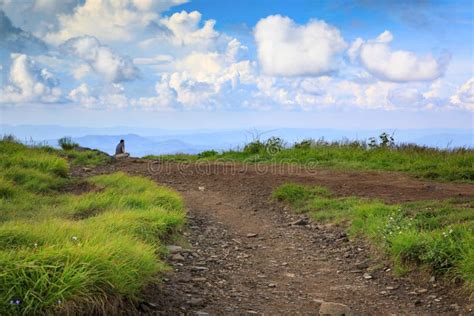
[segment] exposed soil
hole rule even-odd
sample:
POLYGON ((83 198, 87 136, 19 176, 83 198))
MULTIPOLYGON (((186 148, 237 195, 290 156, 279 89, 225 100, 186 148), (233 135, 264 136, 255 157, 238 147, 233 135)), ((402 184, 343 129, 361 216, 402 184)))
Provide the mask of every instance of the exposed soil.
POLYGON ((326 186, 339 196, 353 195, 381 199, 389 203, 456 197, 474 197, 474 185, 423 181, 401 173, 341 171, 324 169, 306 170, 283 170, 266 165, 241 165, 156 163, 138 159, 129 159, 89 170, 76 169, 72 172, 78 176, 119 171, 149 177, 180 192, 186 201, 189 221, 183 234, 188 244, 174 251, 168 259, 174 271, 166 274, 163 283, 149 286, 145 292, 146 303, 139 306, 143 312, 166 315, 220 315, 224 314, 295 315, 317 315, 321 301, 339 302, 348 305, 356 315, 455 315, 472 313, 473 301, 459 290, 459 284, 434 279, 427 275, 395 276, 389 263, 383 258, 377 257, 367 244, 360 240, 349 240, 341 227, 317 224, 291 212, 286 206, 271 200, 271 193, 280 183, 291 182, 326 186))

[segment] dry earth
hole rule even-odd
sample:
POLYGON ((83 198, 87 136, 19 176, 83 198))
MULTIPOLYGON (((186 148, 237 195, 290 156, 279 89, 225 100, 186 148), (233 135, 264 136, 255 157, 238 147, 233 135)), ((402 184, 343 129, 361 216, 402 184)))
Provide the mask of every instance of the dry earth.
POLYGON ((162 283, 149 286, 145 291, 145 302, 138 307, 145 314, 176 315, 317 315, 322 301, 336 302, 348 305, 356 315, 467 315, 472 313, 473 301, 459 290, 459 284, 432 278, 428 275, 414 274, 403 277, 396 277, 389 262, 380 257, 362 240, 349 240, 343 228, 315 223, 293 213, 284 205, 271 200, 271 192, 282 183, 291 182, 326 186, 340 196, 353 195, 381 199, 389 203, 464 196, 474 198, 474 186, 469 184, 442 183, 418 180, 401 173, 340 171, 323 169, 304 170, 257 165, 190 164, 160 163, 139 159, 128 159, 92 169, 77 169, 72 172, 78 176, 119 171, 149 177, 180 192, 184 197, 188 211, 188 224, 184 232, 185 242, 179 247, 173 247, 168 261, 174 270, 165 275, 162 283))

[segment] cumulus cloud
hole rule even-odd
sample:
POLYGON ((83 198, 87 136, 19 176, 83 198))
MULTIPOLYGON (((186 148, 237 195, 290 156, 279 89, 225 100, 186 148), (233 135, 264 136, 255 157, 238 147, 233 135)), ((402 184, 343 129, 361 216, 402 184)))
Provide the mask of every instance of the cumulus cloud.
POLYGON ((159 109, 181 107, 187 109, 209 109, 222 106, 229 103, 231 96, 235 93, 243 86, 255 83, 254 65, 249 60, 236 61, 228 56, 236 52, 231 52, 228 50, 234 50, 234 46, 238 46, 235 41, 225 52, 214 52, 202 53, 196 52, 192 53, 181 59, 174 61, 172 67, 172 71, 167 73, 163 73, 160 79, 155 85, 156 96, 145 98, 141 98, 134 101, 134 105, 150 108, 155 107, 159 109))
POLYGON ((346 44, 341 35, 339 30, 323 21, 313 20, 304 25, 297 25, 294 21, 289 18, 278 15, 274 15, 260 20, 257 24, 254 31, 254 35, 257 46, 258 59, 263 71, 268 75, 285 76, 320 75, 333 71, 337 68, 337 56, 346 48, 346 44))
POLYGON ((470 79, 460 86, 457 91, 450 99, 451 104, 460 108, 469 110, 474 111, 474 78, 470 78, 470 79))
POLYGON ((120 56, 107 46, 101 44, 95 37, 86 36, 69 39, 63 46, 67 51, 87 62, 92 69, 106 80, 110 82, 115 82, 126 81, 136 79, 139 75, 139 70, 128 57, 120 56))
POLYGON ((12 104, 17 103, 40 102, 48 103, 59 102, 61 95, 61 91, 58 86, 59 82, 46 68, 39 68, 27 55, 21 54, 11 54, 12 63, 10 69, 8 80, 8 84, 1 88, 0 92, 0 103, 12 104))
POLYGON ((45 37, 47 41, 58 44, 71 38, 86 35, 94 36, 107 41, 129 41, 134 38, 137 33, 144 30, 148 25, 159 18, 159 13, 164 11, 173 6, 187 2, 186 0, 163 0, 159 1, 141 0, 124 0, 120 1, 110 0, 86 0, 83 4, 76 7, 72 13, 60 14, 57 16, 59 21, 57 30, 53 32, 49 32, 45 37))
POLYGON ((427 81, 436 79, 443 75, 449 60, 449 55, 444 55, 437 59, 430 55, 422 56, 418 56, 414 52, 402 50, 391 50, 389 45, 393 40, 393 35, 388 31, 384 31, 376 39, 365 41, 359 38, 354 41, 348 51, 348 55, 353 62, 359 60, 362 66, 370 73, 381 80, 398 82, 419 81, 427 81))
POLYGON ((132 102, 126 97, 123 85, 114 83, 102 87, 101 91, 95 91, 88 86, 85 82, 70 91, 67 98, 73 103, 77 105, 89 108, 123 108, 128 106, 132 102))
POLYGON ((193 11, 189 13, 185 11, 181 11, 183 12, 175 13, 169 17, 162 18, 159 22, 171 31, 170 40, 177 45, 188 45, 200 43, 215 39, 219 34, 214 28, 215 20, 209 20, 205 21, 203 26, 201 29, 200 24, 202 15, 197 11, 193 11))

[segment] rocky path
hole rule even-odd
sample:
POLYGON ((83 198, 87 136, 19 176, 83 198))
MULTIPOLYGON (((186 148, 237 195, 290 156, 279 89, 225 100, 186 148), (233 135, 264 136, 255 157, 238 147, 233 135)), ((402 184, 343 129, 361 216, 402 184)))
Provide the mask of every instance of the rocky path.
POLYGON ((237 166, 205 166, 196 170, 196 165, 156 164, 141 160, 129 160, 93 170, 99 174, 122 170, 131 174, 148 176, 179 191, 186 201, 189 221, 184 234, 187 245, 172 247, 169 262, 174 270, 167 274, 161 285, 150 286, 145 293, 148 305, 143 308, 150 313, 169 315, 317 315, 322 301, 342 303, 350 307, 355 315, 446 315, 471 314, 472 303, 467 297, 458 294, 455 285, 440 284, 436 279, 424 276, 395 277, 389 263, 380 258, 364 242, 349 240, 342 228, 315 223, 293 213, 283 205, 272 201, 270 197, 274 188, 285 182, 326 185, 339 195, 355 195, 381 198, 390 202, 458 196, 474 196, 474 188, 470 185, 432 183, 413 179, 398 173, 347 172, 322 170, 308 174, 302 171, 258 170, 254 166, 244 170, 237 166))

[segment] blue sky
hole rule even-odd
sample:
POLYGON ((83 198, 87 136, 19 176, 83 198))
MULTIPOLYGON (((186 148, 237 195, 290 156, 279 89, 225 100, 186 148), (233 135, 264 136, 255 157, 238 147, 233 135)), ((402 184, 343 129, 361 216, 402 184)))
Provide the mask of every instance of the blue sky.
POLYGON ((92 127, 126 125, 171 128, 246 128, 255 126, 361 128, 428 128, 433 127, 472 128, 474 105, 474 30, 472 1, 358 1, 262 0, 258 1, 112 0, 0 0, 0 124, 51 124, 92 127))

